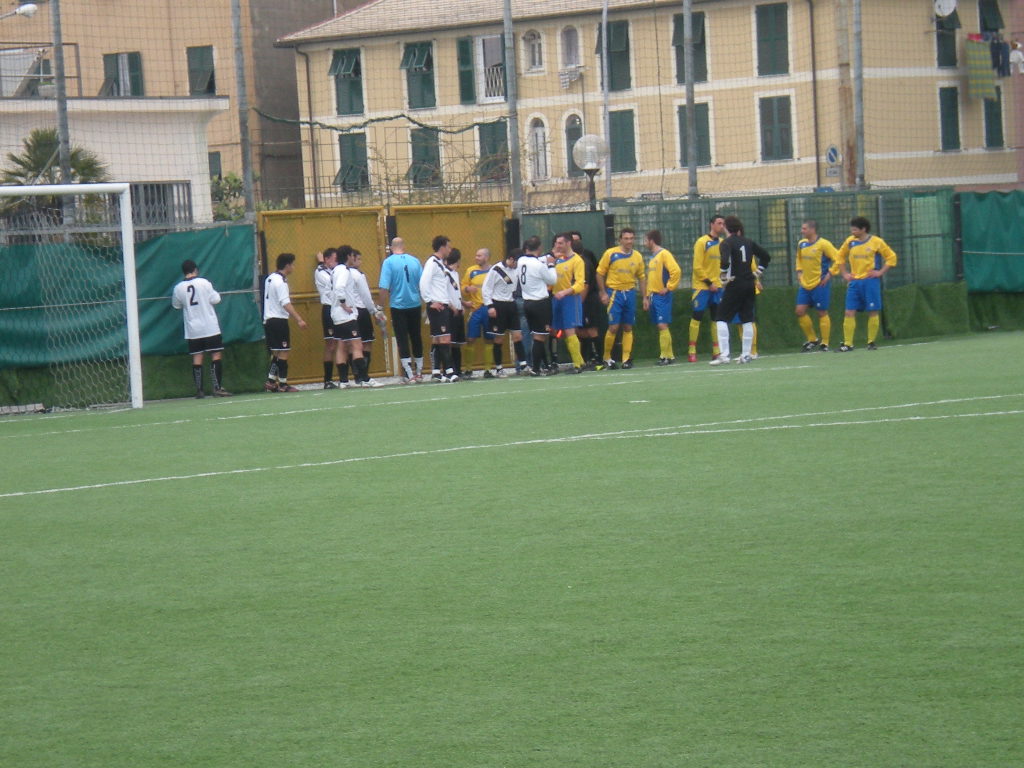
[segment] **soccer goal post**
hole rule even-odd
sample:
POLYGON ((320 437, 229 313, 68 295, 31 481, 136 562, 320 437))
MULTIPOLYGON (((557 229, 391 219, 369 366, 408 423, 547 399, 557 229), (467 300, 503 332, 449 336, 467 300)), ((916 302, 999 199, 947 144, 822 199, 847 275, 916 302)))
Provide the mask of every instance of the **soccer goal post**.
POLYGON ((52 406, 81 407, 130 403, 133 408, 143 407, 142 370, 131 197, 129 183, 85 183, 64 185, 0 186, 0 267, 5 277, 0 287, 0 368, 48 369, 52 382, 52 406))

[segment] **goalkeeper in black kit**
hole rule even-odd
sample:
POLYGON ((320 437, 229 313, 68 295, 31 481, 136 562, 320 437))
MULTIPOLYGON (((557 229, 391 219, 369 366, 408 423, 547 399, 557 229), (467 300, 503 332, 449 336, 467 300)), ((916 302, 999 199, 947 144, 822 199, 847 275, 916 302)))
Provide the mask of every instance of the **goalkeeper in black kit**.
POLYGON ((730 346, 729 321, 737 316, 742 327, 742 352, 735 362, 746 363, 753 361, 751 352, 754 335, 754 319, 756 295, 756 283, 771 260, 770 254, 759 244, 743 235, 743 224, 737 216, 726 216, 725 227, 729 235, 719 246, 721 275, 724 292, 718 309, 716 325, 720 349, 720 356, 711 362, 712 366, 728 363, 730 346))

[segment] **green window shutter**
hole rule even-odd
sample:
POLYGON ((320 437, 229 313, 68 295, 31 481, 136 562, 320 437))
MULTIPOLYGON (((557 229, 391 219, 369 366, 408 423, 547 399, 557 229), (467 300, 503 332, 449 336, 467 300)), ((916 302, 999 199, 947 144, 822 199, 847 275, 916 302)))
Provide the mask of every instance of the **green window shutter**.
POLYGON ((410 135, 412 163, 406 175, 414 187, 433 187, 440 186, 442 179, 440 164, 439 135, 436 129, 428 128, 424 129, 411 129, 410 135))
POLYGON ((194 96, 215 94, 216 90, 214 74, 213 46, 198 46, 186 48, 188 68, 189 86, 189 93, 194 96))
POLYGON ((793 158, 792 141, 792 130, 790 100, 788 96, 761 98, 759 107, 761 126, 762 161, 785 160, 793 158))
POLYGON ((978 4, 980 25, 982 32, 996 32, 1004 28, 1004 24, 997 0, 979 0, 978 4))
MULTIPOLYGON (((608 23, 609 35, 608 69, 609 73, 609 90, 613 91, 628 90, 631 86, 630 55, 629 26, 628 21, 623 20, 608 23)), ((599 25, 596 51, 598 55, 603 55, 601 26, 599 25)))
POLYGON ((958 87, 944 87, 939 89, 940 115, 940 141, 941 149, 945 151, 959 150, 961 146, 959 124, 959 100, 958 87))
POLYGON ((409 108, 430 108, 436 106, 433 72, 432 43, 428 42, 407 44, 401 67, 406 69, 409 108))
POLYGON ((208 159, 209 171, 211 178, 220 178, 222 175, 222 160, 220 152, 208 152, 208 159))
POLYGON ((353 133, 349 134, 340 134, 339 139, 340 168, 333 183, 344 191, 357 191, 369 188, 369 181, 366 142, 366 137, 364 133, 353 133))
POLYGON ((942 18, 936 18, 936 66, 941 67, 956 67, 958 64, 955 29, 960 27, 959 19, 955 18, 955 27, 950 20, 956 17, 956 11, 948 17, 942 18))
POLYGON ((130 92, 131 96, 144 96, 144 88, 141 53, 138 52, 126 53, 129 78, 130 92))
MULTIPOLYGON (((709 105, 705 103, 696 103, 695 108, 695 126, 697 149, 697 166, 707 166, 711 164, 710 132, 709 119, 709 105)), ((680 167, 688 167, 688 159, 686 133, 686 121, 687 105, 679 105, 678 110, 680 145, 680 167)))
POLYGON ((631 172, 636 170, 636 157, 634 123, 634 114, 631 109, 609 112, 611 156, 611 172, 631 172))
POLYGON ((356 49, 347 49, 334 52, 329 72, 334 78, 337 107, 337 114, 341 115, 362 114, 364 110, 360 51, 356 49))
POLYGON ((576 143, 583 136, 583 127, 581 122, 578 117, 573 116, 567 119, 565 130, 565 142, 567 158, 567 174, 570 178, 584 176, 585 172, 577 165, 572 155, 572 150, 576 143))
MULTIPOLYGON (((699 12, 692 15, 693 54, 694 62, 694 82, 707 82, 707 53, 705 31, 705 16, 703 12, 699 12)), ((684 53, 684 43, 683 14, 676 14, 674 18, 673 39, 672 43, 675 49, 677 81, 678 84, 685 84, 686 80, 684 53)))
POLYGON ((983 99, 984 109, 985 147, 991 149, 1003 148, 1005 144, 1003 129, 1001 87, 996 86, 996 99, 983 99))
POLYGON ((508 183, 509 177, 507 126, 505 119, 501 119, 492 123, 481 124, 478 128, 478 133, 480 149, 480 158, 478 164, 478 175, 481 181, 508 183))
POLYGON ((119 96, 119 77, 118 54, 103 54, 104 81, 100 91, 100 96, 119 96))
POLYGON ((476 100, 475 75, 474 66, 473 37, 464 37, 456 40, 460 103, 465 104, 474 104, 476 100))
POLYGON ((788 32, 787 5, 783 3, 756 6, 757 49, 758 59, 758 76, 785 74, 789 73, 788 48, 788 32))

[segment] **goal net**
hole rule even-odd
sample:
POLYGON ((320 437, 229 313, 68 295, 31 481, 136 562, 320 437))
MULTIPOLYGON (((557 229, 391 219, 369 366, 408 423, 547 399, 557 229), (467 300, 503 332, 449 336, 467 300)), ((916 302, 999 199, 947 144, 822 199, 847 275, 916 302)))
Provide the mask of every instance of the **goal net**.
POLYGON ((46 408, 78 408, 129 403, 139 409, 143 403, 134 244, 129 186, 126 182, 66 185, 0 186, 0 375, 8 380, 8 389, 16 389, 19 378, 33 381, 33 389, 45 392, 46 408))

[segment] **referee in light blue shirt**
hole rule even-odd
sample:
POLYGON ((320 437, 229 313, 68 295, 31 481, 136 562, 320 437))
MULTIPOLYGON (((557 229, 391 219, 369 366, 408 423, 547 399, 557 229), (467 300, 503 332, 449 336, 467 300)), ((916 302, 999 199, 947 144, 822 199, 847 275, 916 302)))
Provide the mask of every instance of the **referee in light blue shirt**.
POLYGON ((391 253, 382 264, 379 285, 382 303, 389 303, 393 329, 397 343, 405 382, 410 383, 422 380, 423 362, 423 347, 420 324, 421 314, 421 300, 419 288, 422 266, 417 258, 405 252, 404 240, 396 236, 391 242, 391 253), (415 370, 412 366, 415 358, 415 370))

